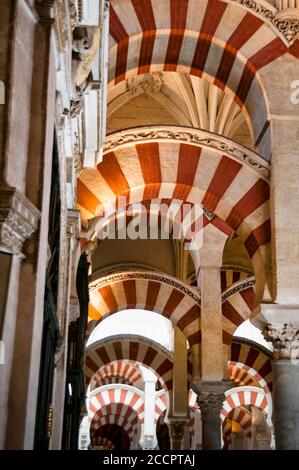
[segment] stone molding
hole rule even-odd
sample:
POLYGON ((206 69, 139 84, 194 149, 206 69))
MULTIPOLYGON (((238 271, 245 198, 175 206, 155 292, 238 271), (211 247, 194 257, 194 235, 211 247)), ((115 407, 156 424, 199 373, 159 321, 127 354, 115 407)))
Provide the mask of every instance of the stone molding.
POLYGON ((39 210, 25 197, 15 188, 4 187, 0 187, 0 246, 16 254, 20 254, 22 251, 23 243, 37 230, 39 220, 41 215, 39 210))
POLYGON ((125 281, 131 279, 136 279, 149 280, 161 282, 165 283, 179 290, 190 297, 196 302, 200 303, 200 297, 198 293, 192 290, 187 286, 182 283, 177 282, 175 279, 161 274, 150 272, 137 271, 133 272, 125 272, 113 274, 102 278, 96 279, 89 284, 89 291, 91 292, 97 290, 106 285, 110 285, 111 283, 116 282, 125 281))
POLYGON ((263 329, 262 333, 266 341, 272 342, 274 349, 274 360, 295 360, 299 359, 299 326, 291 324, 270 324, 263 329))
POLYGON ((231 297, 236 294, 251 287, 255 286, 256 281, 255 280, 255 276, 250 276, 252 277, 249 277, 245 280, 239 281, 235 283, 224 291, 222 294, 222 303, 224 302, 231 297))
POLYGON ((165 141, 173 141, 186 143, 211 149, 211 148, 218 152, 225 153, 256 171, 262 179, 269 180, 270 176, 270 168, 269 164, 253 151, 231 140, 217 134, 204 130, 186 127, 172 126, 150 126, 144 129, 145 127, 128 129, 108 135, 103 148, 103 154, 114 151, 119 147, 154 141, 164 142, 165 141))
POLYGON ((147 271, 156 272, 157 270, 156 268, 148 265, 144 265, 140 263, 119 263, 111 265, 101 268, 92 273, 89 277, 89 282, 91 282, 95 281, 100 277, 106 276, 115 273, 135 271, 135 270, 140 271, 147 271))
POLYGON ((270 5, 270 4, 266 6, 265 2, 262 3, 258 1, 250 0, 231 0, 234 2, 252 11, 263 19, 271 23, 275 28, 278 32, 282 34, 288 43, 292 43, 296 39, 299 34, 299 13, 298 9, 290 8, 280 11, 270 5))

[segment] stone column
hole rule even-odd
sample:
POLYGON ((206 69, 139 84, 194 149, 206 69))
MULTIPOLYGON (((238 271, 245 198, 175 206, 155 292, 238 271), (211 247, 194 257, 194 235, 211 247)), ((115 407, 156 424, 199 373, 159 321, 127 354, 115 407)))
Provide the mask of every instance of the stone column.
POLYGON ((72 266, 79 242, 80 226, 80 217, 78 211, 69 210, 67 213, 67 219, 65 239, 63 242, 65 250, 61 248, 60 267, 61 277, 62 279, 59 285, 58 317, 60 321, 60 333, 63 340, 56 354, 55 361, 53 392, 53 418, 52 435, 50 445, 50 450, 59 450, 61 446, 63 423, 64 413, 63 415, 65 395, 66 371, 68 340, 68 326, 71 318, 70 311, 71 284, 72 276, 72 266))
POLYGON ((155 419, 155 415, 156 393, 155 388, 157 380, 157 377, 150 372, 145 369, 143 370, 144 386, 144 421, 143 430, 140 442, 141 447, 144 449, 155 449, 157 445, 156 432, 155 419))
POLYGON ((170 436, 171 446, 171 450, 182 450, 183 446, 185 430, 188 419, 184 417, 170 417, 168 420, 168 424, 170 436))
POLYGON ((20 271, 17 289, 14 294, 17 298, 17 309, 14 348, 11 362, 12 372, 9 384, 8 413, 6 428, 5 448, 10 449, 32 449, 34 441, 36 407, 37 403, 43 318, 45 278, 47 262, 48 221, 55 108, 55 88, 56 70, 54 49, 55 45, 52 27, 53 19, 51 7, 55 2, 31 2, 19 1, 10 3, 16 5, 16 17, 13 21, 14 53, 11 60, 14 65, 13 81, 11 85, 14 90, 10 109, 15 111, 10 117, 8 157, 6 168, 8 182, 12 180, 11 175, 19 173, 13 158, 15 154, 19 160, 21 154, 25 157, 22 189, 26 197, 41 214, 38 233, 36 232, 24 245, 23 252, 25 256, 20 265, 20 271), (29 116, 21 114, 14 100, 21 100, 29 116), (41 6, 41 15, 39 23, 34 5, 41 6), (20 134, 21 143, 17 146, 18 134, 20 134), (24 50, 26 54, 26 67, 24 67, 24 50), (19 86, 20 82, 24 85, 20 90, 19 86), (22 125, 26 120, 27 126, 22 125))
POLYGON ((265 339, 272 342, 274 347, 274 359, 272 363, 273 389, 273 420, 275 436, 276 449, 283 450, 299 450, 299 350, 299 308, 297 312, 293 311, 294 320, 297 319, 297 323, 284 323, 286 324, 273 323, 266 326, 263 331, 265 339))
POLYGON ((20 269, 21 263, 25 257, 23 253, 23 244, 37 229, 40 217, 40 213, 32 203, 16 189, 0 183, 0 260, 1 264, 0 285, 0 345, 1 349, 0 366, 0 449, 5 448, 6 426, 10 411, 9 405, 10 389, 10 381, 14 371, 12 363, 13 359, 15 334, 17 318, 18 293, 20 269))
POLYGON ((221 421, 220 414, 222 407, 223 402, 225 398, 224 393, 211 393, 208 392, 199 394, 199 401, 201 413, 202 425, 202 450, 221 450, 221 421))
POLYGON ((222 264, 223 249, 228 236, 221 234, 215 234, 211 228, 209 233, 207 230, 204 235, 203 245, 199 252, 199 271, 197 276, 201 297, 201 364, 200 368, 201 382, 221 382, 226 376, 227 362, 228 358, 224 357, 223 336, 222 308, 221 293, 221 280, 220 271, 222 264))
POLYGON ((188 413, 188 399, 187 370, 187 342, 186 338, 179 328, 175 326, 174 331, 174 344, 173 367, 173 391, 172 395, 173 399, 170 405, 170 415, 178 416, 187 417, 188 413))

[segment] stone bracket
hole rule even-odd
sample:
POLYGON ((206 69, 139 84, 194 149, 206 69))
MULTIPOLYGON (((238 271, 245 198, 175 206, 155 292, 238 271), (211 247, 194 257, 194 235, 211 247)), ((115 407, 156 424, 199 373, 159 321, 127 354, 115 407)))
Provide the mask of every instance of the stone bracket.
POLYGON ((22 250, 23 244, 37 229, 39 220, 41 215, 39 210, 24 196, 15 188, 5 187, 0 187, 0 247, 10 251, 16 254, 20 254, 22 250))

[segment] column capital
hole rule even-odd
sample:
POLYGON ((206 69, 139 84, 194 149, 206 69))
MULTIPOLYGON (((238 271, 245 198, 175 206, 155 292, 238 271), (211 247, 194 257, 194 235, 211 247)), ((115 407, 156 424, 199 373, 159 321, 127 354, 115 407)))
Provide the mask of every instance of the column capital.
POLYGON ((182 440, 184 436, 185 428, 188 421, 188 417, 185 417, 173 416, 168 418, 168 423, 170 435, 172 441, 182 440))
POLYGON ((275 361, 276 360, 294 360, 299 359, 299 305, 291 304, 261 304, 261 309, 259 314, 252 319, 252 323, 260 329, 266 341, 273 343, 275 361))
POLYGON ((263 329, 262 333, 266 341, 270 341, 273 345, 274 349, 274 360, 294 360, 299 359, 299 325, 289 324, 272 324, 268 325, 263 329))
POLYGON ((223 393, 217 393, 219 394, 211 393, 201 393, 198 398, 198 402, 200 406, 201 415, 203 420, 216 418, 220 418, 220 414, 223 404, 225 397, 223 393))
POLYGON ((200 406, 201 415, 203 420, 206 419, 220 417, 220 413, 225 399, 225 392, 233 387, 230 381, 223 381, 221 382, 202 383, 197 385, 195 390, 198 395, 197 401, 200 406))
POLYGON ((17 254, 21 253, 24 242, 37 230, 40 217, 40 211, 24 196, 15 188, 8 187, 0 187, 0 246, 7 250, 17 254))

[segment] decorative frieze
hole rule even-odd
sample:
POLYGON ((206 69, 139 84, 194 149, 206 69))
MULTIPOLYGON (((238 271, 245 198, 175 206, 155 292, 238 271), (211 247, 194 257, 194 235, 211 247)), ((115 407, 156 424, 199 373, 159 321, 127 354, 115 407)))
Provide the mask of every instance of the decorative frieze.
POLYGON ((254 276, 253 276, 246 278, 247 279, 235 283, 223 292, 222 297, 222 303, 226 301, 227 299, 240 292, 250 287, 254 287, 256 282, 254 276))
POLYGON ((294 360, 299 359, 299 326, 291 324, 269 324, 263 329, 262 333, 266 341, 272 342, 274 349, 274 360, 281 360, 285 359, 290 360, 294 360))
POLYGON ((106 285, 109 285, 115 282, 125 281, 131 279, 141 279, 162 282, 171 286, 179 290, 185 294, 189 296, 194 300, 199 303, 200 301, 200 297, 198 293, 190 289, 182 283, 177 282, 174 278, 164 276, 162 274, 138 271, 133 272, 126 272, 114 274, 95 280, 89 284, 89 291, 91 292, 97 290, 106 285))
POLYGON ((237 160, 255 170, 264 179, 269 180, 270 176, 270 167, 259 155, 252 151, 235 142, 211 132, 193 128, 172 126, 167 126, 163 127, 157 126, 152 126, 145 128, 138 128, 121 131, 107 136, 104 146, 104 154, 114 150, 118 147, 131 145, 149 141, 157 141, 161 142, 168 141, 174 141, 188 143, 198 146, 215 149, 213 150, 230 155, 237 160))
POLYGON ((14 188, 4 187, 0 187, 0 247, 17 254, 21 253, 24 242, 37 230, 40 217, 40 213, 38 209, 18 191, 14 188))

